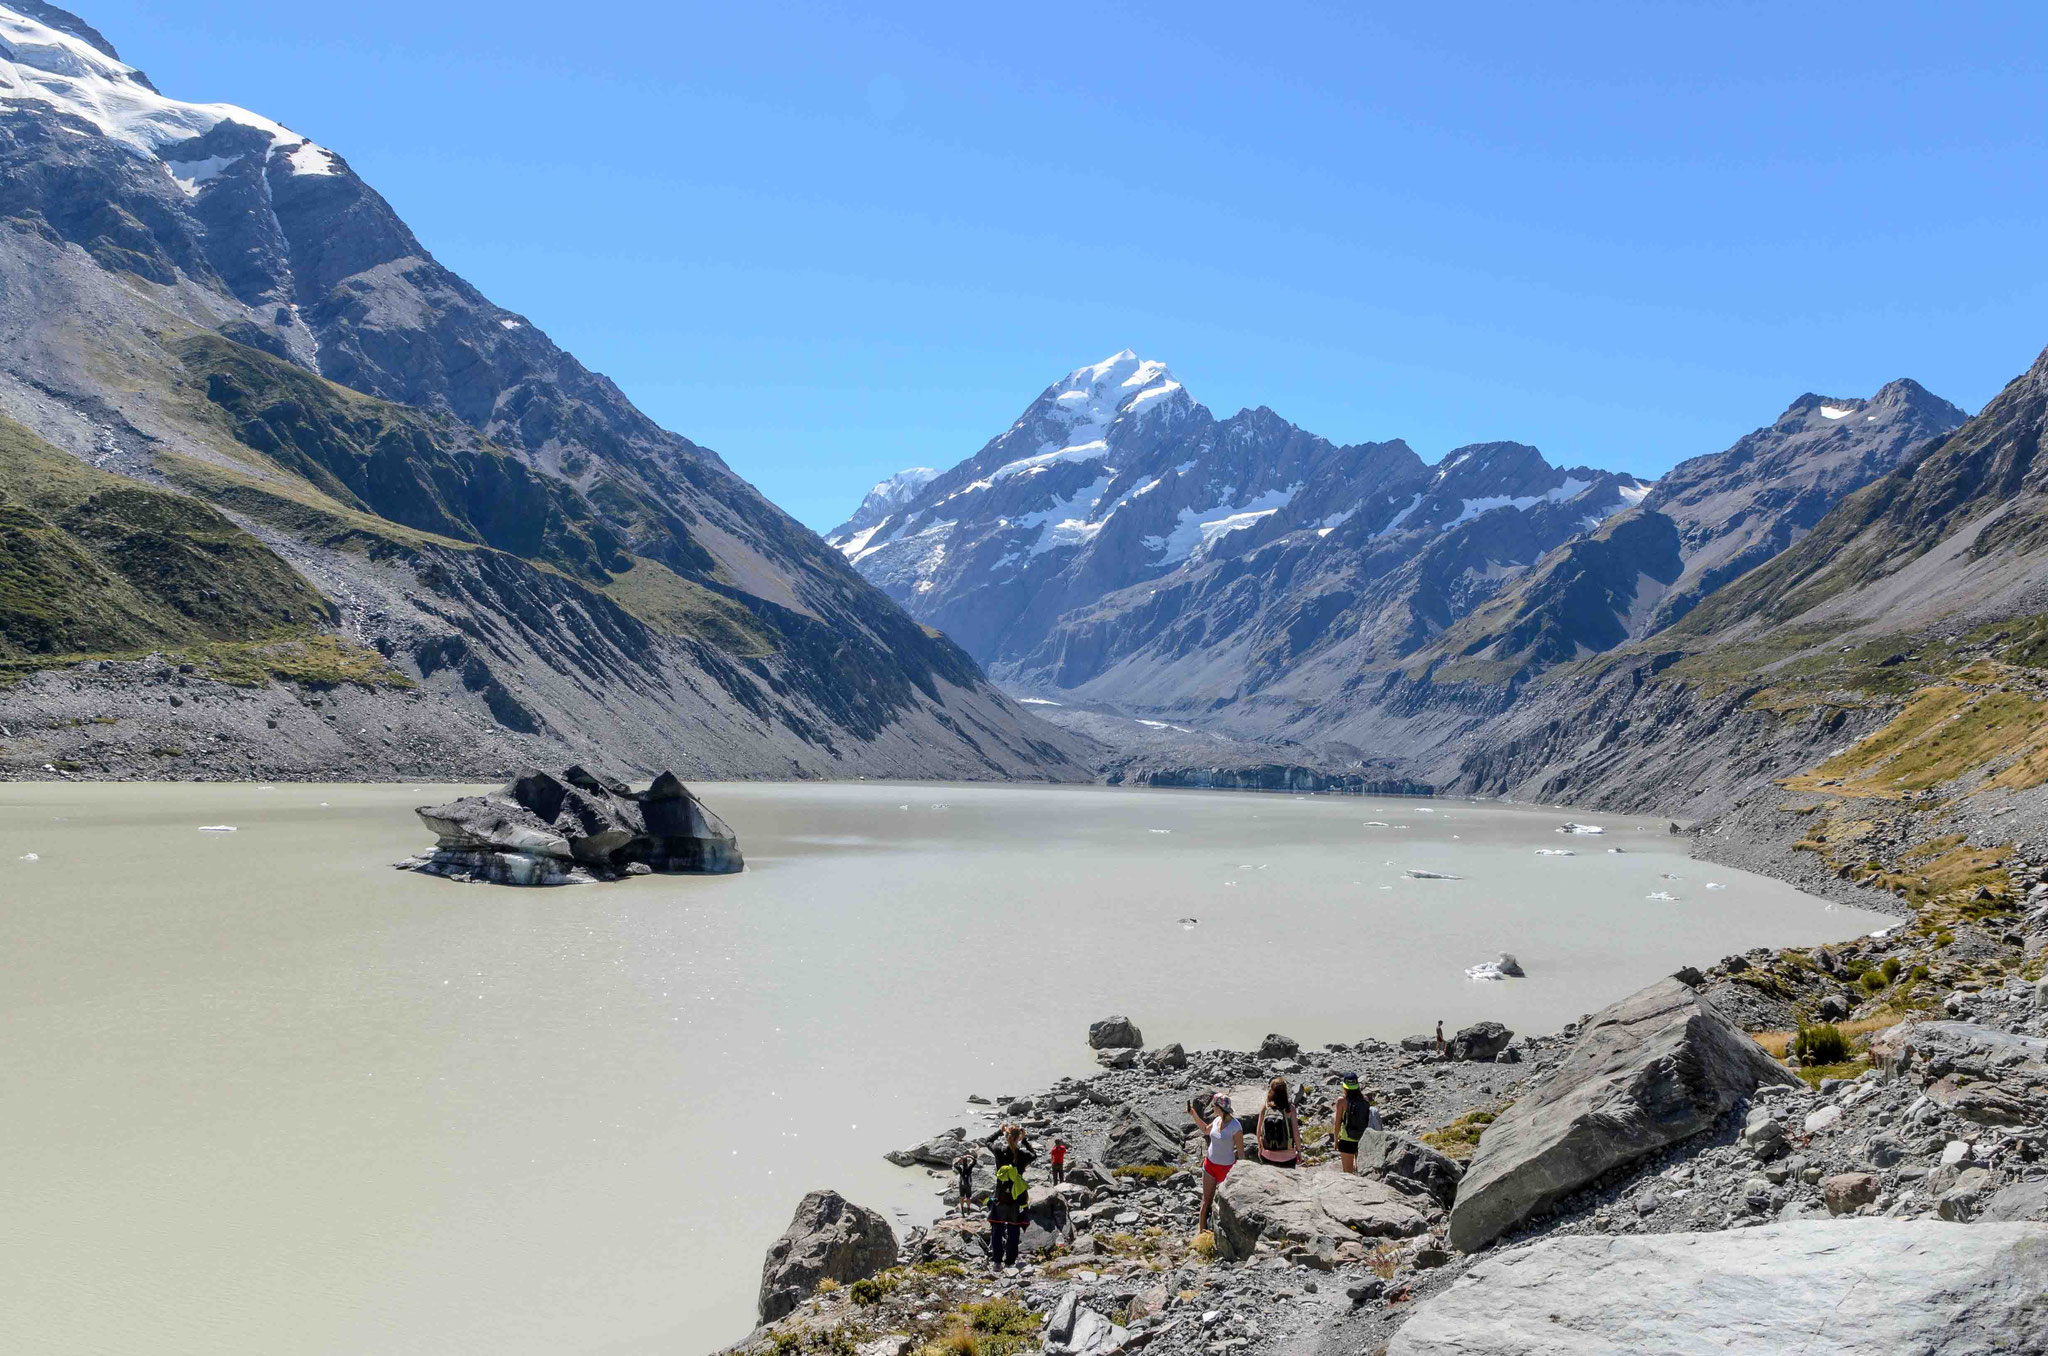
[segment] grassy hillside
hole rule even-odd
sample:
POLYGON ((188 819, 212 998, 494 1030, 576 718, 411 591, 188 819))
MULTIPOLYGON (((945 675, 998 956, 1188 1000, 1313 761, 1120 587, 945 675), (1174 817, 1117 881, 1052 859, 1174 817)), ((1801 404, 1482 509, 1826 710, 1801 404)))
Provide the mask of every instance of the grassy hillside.
POLYGON ((246 641, 308 633, 332 617, 332 608, 308 583, 265 546, 208 505, 98 470, 49 446, 16 423, 0 418, 0 659, 114 653, 179 644, 246 641))

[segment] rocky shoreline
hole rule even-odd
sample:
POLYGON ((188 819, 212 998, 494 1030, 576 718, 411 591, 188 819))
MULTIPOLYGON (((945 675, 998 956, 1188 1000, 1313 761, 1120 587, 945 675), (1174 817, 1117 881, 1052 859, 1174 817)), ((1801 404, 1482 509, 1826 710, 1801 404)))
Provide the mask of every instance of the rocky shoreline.
MULTIPOLYGON (((2048 1251, 2048 853, 2001 860, 1995 878, 1913 899, 1834 881, 1864 907, 1879 901, 1906 922, 1843 945, 1743 953, 1678 975, 1554 1034, 1475 1033, 1463 1059, 1438 1059, 1431 1038, 1304 1049, 1276 1034, 1254 1053, 1113 1045, 1097 1054, 1104 1072, 992 1103, 981 1124, 957 1127, 893 1156, 951 1200, 953 1159, 1007 1120, 1024 1125, 1039 1149, 1021 1268, 993 1274, 986 1263, 984 1210, 907 1231, 889 1264, 864 1274, 805 1276, 808 1298, 730 1350, 749 1353, 827 1351, 880 1355, 1118 1352, 1428 1356, 1573 1348, 1605 1341, 1642 1352, 1686 1349, 1787 1326, 1817 1351, 1931 1350, 1929 1332, 1991 1333, 1991 1350, 2048 1343, 2048 1319, 2032 1306, 2048 1251), (1304 1170, 1241 1163, 1220 1191, 1210 1236, 1196 1237, 1199 1135, 1184 1109, 1191 1097, 1226 1088, 1247 1117, 1272 1076, 1303 1089, 1304 1170), (1327 1129, 1339 1074, 1361 1074, 1386 1126, 1361 1149, 1357 1176, 1339 1174, 1327 1129), (1848 1293, 1860 1269, 1884 1272, 1892 1299, 1874 1307, 1848 1293), (1056 1133, 1074 1148, 1064 1185, 1050 1182, 1043 1152, 1056 1133), (1677 1323, 1649 1333, 1635 1296, 1652 1288, 1677 1323), (1542 1333, 1528 1325, 1531 1285, 1546 1298, 1542 1333), (1729 1290, 1752 1295, 1743 1312, 1726 1311, 1729 1290)), ((1791 854, 1765 823, 1694 834, 1714 860, 1744 865, 1791 854)), ((983 1194, 994 1178, 985 1161, 973 1180, 983 1194)))

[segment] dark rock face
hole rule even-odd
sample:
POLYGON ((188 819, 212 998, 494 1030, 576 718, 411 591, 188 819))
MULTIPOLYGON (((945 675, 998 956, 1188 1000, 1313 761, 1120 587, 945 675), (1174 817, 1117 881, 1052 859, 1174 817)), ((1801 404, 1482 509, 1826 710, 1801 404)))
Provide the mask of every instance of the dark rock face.
POLYGON ((758 1306, 761 1322, 771 1322, 789 1313, 825 1279, 848 1285, 897 1264, 899 1246, 892 1228, 880 1213, 848 1202, 835 1191, 821 1190, 808 1193, 801 1201, 787 1230, 766 1252, 758 1306))
POLYGON ((1144 1044, 1142 1033, 1132 1020, 1124 1016, 1113 1016, 1091 1024, 1088 1035, 1089 1046, 1094 1049, 1124 1049, 1140 1047, 1144 1044))
POLYGON ((578 765, 559 778, 538 769, 525 770, 498 792, 417 810, 422 822, 439 837, 435 851, 399 865, 406 868, 458 879, 517 885, 555 885, 653 872, 683 874, 730 874, 743 869, 744 861, 730 827, 695 799, 672 773, 661 773, 645 791, 631 792, 623 782, 599 777, 578 765))
POLYGON ((1792 1085, 1796 1080, 1698 992, 1669 978, 1612 1006, 1590 1020, 1575 1047, 1545 1081, 1527 1092, 1487 1128, 1461 1183, 1449 1223, 1449 1241, 1466 1252, 1476 1251, 1539 1210, 1613 1169, 1705 1129, 1741 1099, 1767 1083, 1792 1085))
POLYGON ((1118 1108, 1106 1130, 1095 1160, 1104 1167, 1171 1166, 1182 1158, 1181 1137, 1151 1114, 1127 1104, 1118 1108))
POLYGON ((1506 1049, 1514 1034, 1500 1022, 1487 1020, 1460 1030, 1449 1042, 1450 1057, 1459 1060, 1492 1060, 1506 1049))
POLYGON ((1369 1130, 1360 1138, 1356 1162, 1360 1173, 1386 1182, 1408 1193, 1427 1195, 1444 1209, 1449 1209, 1455 1200, 1462 1169, 1458 1163, 1417 1140, 1386 1131, 1369 1130))

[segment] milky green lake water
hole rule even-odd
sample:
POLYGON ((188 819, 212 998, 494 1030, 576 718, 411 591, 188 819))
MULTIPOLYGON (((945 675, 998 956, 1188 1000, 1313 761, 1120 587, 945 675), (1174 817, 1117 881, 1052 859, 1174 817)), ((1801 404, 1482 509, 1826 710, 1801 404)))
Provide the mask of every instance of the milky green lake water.
POLYGON ((0 1351, 38 1353, 694 1356, 741 1337, 751 1324, 761 1257, 806 1188, 829 1185, 908 1221, 928 1217, 934 1180, 884 1164, 881 1153, 965 1120, 967 1095, 1023 1092, 1092 1067, 1083 1037, 1091 1019, 1126 1012, 1155 1044, 1254 1046, 1270 1030, 1316 1045, 1497 1018, 1519 1031, 1549 1030, 1673 970, 1751 946, 1842 940, 1887 921, 1683 857, 1659 823, 1595 816, 1604 836, 1559 836, 1560 812, 1486 804, 1119 790, 866 784, 700 786, 742 837, 747 873, 522 892, 394 872, 389 863, 428 844, 409 808, 453 792, 409 786, 0 785, 0 1156, 7 1182, 0 1260, 0 1351), (1463 972, 1506 948, 1521 957, 1529 979, 1475 984, 1463 972), (1408 880, 1406 868, 1455 873, 1461 880, 1408 880))

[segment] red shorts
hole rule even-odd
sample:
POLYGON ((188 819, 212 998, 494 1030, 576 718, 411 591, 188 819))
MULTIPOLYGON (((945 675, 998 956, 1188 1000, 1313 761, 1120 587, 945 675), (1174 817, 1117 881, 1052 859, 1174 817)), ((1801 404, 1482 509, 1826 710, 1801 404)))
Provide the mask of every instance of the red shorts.
POLYGON ((1225 1180, 1233 1165, 1224 1165, 1218 1164, 1205 1158, 1203 1166, 1205 1173, 1220 1185, 1225 1180))

